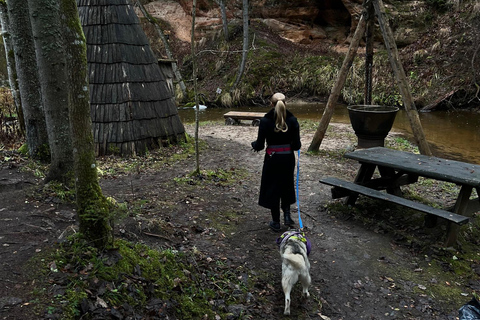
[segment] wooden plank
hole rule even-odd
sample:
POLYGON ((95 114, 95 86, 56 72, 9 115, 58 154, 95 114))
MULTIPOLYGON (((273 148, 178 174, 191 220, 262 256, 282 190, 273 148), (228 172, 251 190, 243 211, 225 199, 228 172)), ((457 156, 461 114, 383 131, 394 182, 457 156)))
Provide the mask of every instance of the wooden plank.
POLYGON ((455 213, 440 209, 434 208, 424 204, 416 202, 403 198, 366 187, 339 179, 331 177, 320 179, 321 183, 346 190, 373 198, 394 203, 419 211, 437 216, 460 225, 467 223, 469 218, 455 213))
POLYGON ((480 165, 473 164, 452 160, 428 156, 381 147, 375 147, 367 149, 357 150, 353 152, 346 153, 343 157, 356 160, 362 163, 367 163, 382 166, 389 167, 396 170, 414 174, 425 177, 458 184, 461 185, 469 185, 475 187, 480 187, 480 165))
POLYGON ((265 114, 266 113, 258 112, 243 112, 235 111, 231 111, 224 114, 224 118, 231 118, 241 120, 253 120, 262 118, 265 114))

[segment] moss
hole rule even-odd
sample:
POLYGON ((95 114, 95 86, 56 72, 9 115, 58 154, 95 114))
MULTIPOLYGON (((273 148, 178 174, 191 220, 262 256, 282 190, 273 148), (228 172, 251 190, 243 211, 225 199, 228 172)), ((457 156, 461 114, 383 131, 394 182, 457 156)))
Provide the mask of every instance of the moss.
POLYGON ((42 144, 44 145, 40 145, 38 149, 36 151, 34 158, 39 160, 43 162, 47 162, 49 161, 51 157, 49 145, 47 144, 42 144))
MULTIPOLYGON (((102 299, 111 308, 120 308, 126 304, 133 308, 140 315, 144 313, 149 302, 156 301, 164 301, 163 314, 173 318, 184 319, 198 319, 206 316, 210 319, 217 317, 226 318, 224 311, 216 309, 210 301, 221 299, 228 303, 234 303, 237 299, 235 293, 239 290, 245 293, 249 290, 239 275, 245 274, 243 268, 236 270, 226 265, 210 263, 206 256, 197 251, 189 252, 181 252, 171 249, 156 250, 141 244, 135 244, 121 240, 116 241, 111 250, 102 251, 90 246, 78 237, 72 237, 41 261, 53 261, 56 268, 43 269, 45 273, 62 273, 69 283, 63 299, 54 299, 37 302, 46 310, 62 310, 62 319, 75 319, 81 317, 89 317, 88 313, 82 314, 79 307, 82 301, 102 299), (91 289, 96 284, 103 289, 92 294, 91 289), (202 276, 197 275, 200 267, 202 271, 202 276)), ((40 288, 39 293, 46 293, 40 288)))
POLYGON ((234 210, 229 210, 231 211, 212 212, 208 214, 209 226, 215 229, 215 230, 219 230, 225 234, 231 235, 235 237, 237 236, 234 232, 237 228, 237 226, 243 214, 238 212, 234 210))
POLYGON ((18 152, 24 156, 28 156, 29 152, 28 146, 25 142, 18 150, 18 152))
POLYGON ((230 170, 226 170, 219 168, 221 169, 209 170, 202 170, 199 174, 195 172, 190 173, 188 176, 174 178, 174 181, 178 183, 184 183, 192 185, 197 185, 201 184, 210 183, 222 186, 226 186, 236 184, 240 180, 247 176, 247 171, 243 169, 239 169, 231 168, 230 170))
MULTIPOLYGON (((153 170, 168 164, 184 161, 194 157, 195 151, 194 139, 190 135, 185 135, 185 140, 175 145, 169 145, 165 147, 150 151, 141 156, 136 156, 128 158, 123 158, 111 155, 111 156, 100 158, 98 160, 98 170, 101 176, 111 176, 129 174, 133 172, 139 172, 147 170, 153 170)), ((199 148, 202 152, 206 147, 206 142, 199 140, 199 148)))
POLYGON ((110 223, 113 219, 114 206, 104 197, 98 184, 96 185, 91 185, 81 190, 77 190, 76 199, 77 197, 77 215, 79 222, 79 230, 81 235, 95 246, 101 248, 111 244, 113 237, 111 232, 112 228, 110 223))

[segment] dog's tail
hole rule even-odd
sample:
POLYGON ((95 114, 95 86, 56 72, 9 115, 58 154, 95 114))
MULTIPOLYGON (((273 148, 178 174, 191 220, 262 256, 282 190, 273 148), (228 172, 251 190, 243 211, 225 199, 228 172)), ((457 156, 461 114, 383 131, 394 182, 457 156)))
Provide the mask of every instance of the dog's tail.
POLYGON ((290 252, 286 252, 283 254, 283 258, 289 262, 295 269, 302 269, 305 265, 305 261, 304 256, 300 254, 295 254, 290 252))

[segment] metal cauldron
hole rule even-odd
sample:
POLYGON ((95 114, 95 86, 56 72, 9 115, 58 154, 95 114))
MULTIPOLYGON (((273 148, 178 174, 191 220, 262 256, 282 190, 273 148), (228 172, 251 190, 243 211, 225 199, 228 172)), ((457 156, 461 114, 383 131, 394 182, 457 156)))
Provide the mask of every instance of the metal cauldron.
POLYGON ((399 109, 399 107, 374 105, 353 105, 347 107, 352 126, 358 138, 358 148, 383 147, 385 139, 392 127, 397 113, 399 109))

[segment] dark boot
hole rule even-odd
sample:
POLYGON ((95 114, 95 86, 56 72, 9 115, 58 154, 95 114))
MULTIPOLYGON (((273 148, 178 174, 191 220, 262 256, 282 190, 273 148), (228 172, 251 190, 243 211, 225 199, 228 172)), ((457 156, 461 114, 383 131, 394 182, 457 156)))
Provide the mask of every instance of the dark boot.
POLYGON ((281 230, 280 223, 280 208, 278 207, 274 208, 272 208, 271 211, 272 220, 269 224, 270 229, 271 229, 276 232, 280 231, 281 230))
POLYGON ((280 222, 275 221, 271 221, 269 224, 270 229, 276 232, 279 232, 281 229, 280 222))
POLYGON ((290 207, 285 207, 287 208, 283 208, 284 214, 284 224, 290 227, 293 227, 295 224, 296 223, 292 220, 290 211, 290 207))

